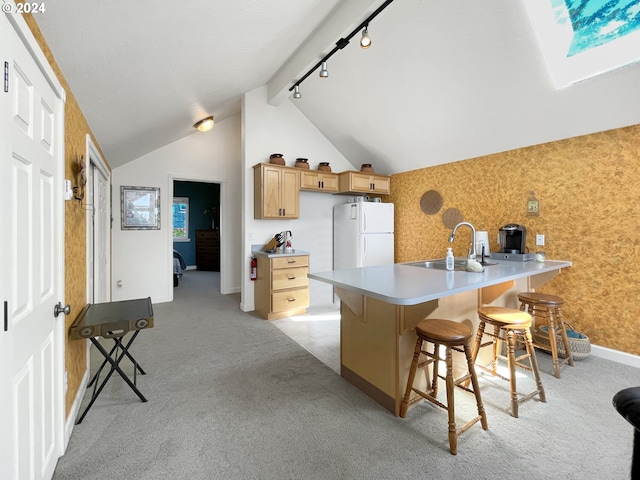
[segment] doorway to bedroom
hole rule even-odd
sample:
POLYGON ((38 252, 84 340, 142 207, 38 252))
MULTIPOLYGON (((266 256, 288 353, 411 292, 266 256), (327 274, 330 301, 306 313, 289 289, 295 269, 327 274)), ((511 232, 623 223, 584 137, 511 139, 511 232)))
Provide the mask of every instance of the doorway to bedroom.
POLYGON ((220 219, 221 203, 221 187, 219 183, 182 180, 173 180, 173 243, 174 265, 174 289, 186 286, 179 280, 191 270, 195 270, 214 273, 211 277, 217 288, 220 289, 221 250, 220 245, 222 236, 220 219))

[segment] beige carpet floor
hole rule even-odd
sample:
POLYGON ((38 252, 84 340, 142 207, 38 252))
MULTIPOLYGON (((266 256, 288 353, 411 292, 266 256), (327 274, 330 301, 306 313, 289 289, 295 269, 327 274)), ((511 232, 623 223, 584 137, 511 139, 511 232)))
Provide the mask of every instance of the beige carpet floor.
MULTIPOLYGON (((618 390, 640 384, 640 370, 591 356, 563 370, 561 380, 552 377, 549 355, 539 354, 548 403, 532 400, 520 405, 520 419, 508 415, 508 383, 484 378, 480 380, 489 422, 488 432, 475 425, 458 439, 458 456, 449 455, 446 412, 430 405, 418 405, 403 419, 396 417, 344 380, 329 366, 271 322, 239 311, 239 295, 220 295, 218 274, 187 270, 172 302, 154 305, 155 327, 140 333, 131 351, 148 374, 137 378, 138 386, 150 401, 143 404, 120 378, 114 376, 81 425, 75 427, 66 453, 58 463, 54 479, 375 479, 628 479, 633 431, 629 424, 616 413, 610 400, 618 390)), ((456 392, 461 420, 473 410, 473 396, 460 390, 456 392)))

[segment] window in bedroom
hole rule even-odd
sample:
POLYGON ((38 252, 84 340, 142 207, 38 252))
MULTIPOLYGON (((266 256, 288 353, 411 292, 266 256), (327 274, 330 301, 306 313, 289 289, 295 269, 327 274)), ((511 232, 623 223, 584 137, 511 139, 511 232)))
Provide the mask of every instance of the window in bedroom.
POLYGON ((173 242, 186 242, 190 241, 189 236, 188 222, 189 218, 189 197, 173 197, 173 242))

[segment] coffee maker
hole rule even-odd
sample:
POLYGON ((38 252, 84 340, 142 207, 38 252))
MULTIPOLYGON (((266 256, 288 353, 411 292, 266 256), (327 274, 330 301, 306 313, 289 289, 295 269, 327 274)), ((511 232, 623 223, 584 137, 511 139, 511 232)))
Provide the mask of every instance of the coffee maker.
POLYGON ((499 228, 499 234, 501 253, 514 254, 525 254, 526 244, 526 227, 516 224, 508 224, 499 228))

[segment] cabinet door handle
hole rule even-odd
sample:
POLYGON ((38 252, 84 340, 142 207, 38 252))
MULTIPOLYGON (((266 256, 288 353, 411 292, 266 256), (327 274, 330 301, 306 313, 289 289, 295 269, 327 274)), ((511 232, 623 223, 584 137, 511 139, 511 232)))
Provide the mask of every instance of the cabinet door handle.
POLYGON ((297 262, 294 260, 287 260, 288 265, 289 264, 293 264, 297 262))
POLYGON ((321 183, 323 182, 319 181, 318 182, 318 188, 322 188, 321 183))
POLYGON ((289 297, 288 302, 294 302, 297 300, 294 298, 290 298, 289 297))
POLYGON ((322 183, 321 188, 324 188, 324 183, 322 180, 321 185, 322 183))
POLYGON ((288 280, 293 280, 297 278, 296 276, 290 276, 289 275, 288 280))
POLYGON ((282 210, 282 216, 286 216, 286 212, 284 208, 282 210))

